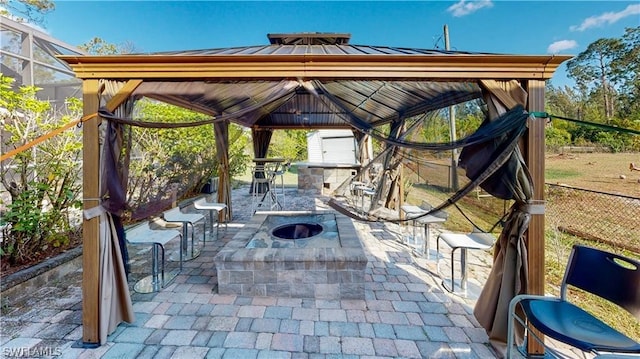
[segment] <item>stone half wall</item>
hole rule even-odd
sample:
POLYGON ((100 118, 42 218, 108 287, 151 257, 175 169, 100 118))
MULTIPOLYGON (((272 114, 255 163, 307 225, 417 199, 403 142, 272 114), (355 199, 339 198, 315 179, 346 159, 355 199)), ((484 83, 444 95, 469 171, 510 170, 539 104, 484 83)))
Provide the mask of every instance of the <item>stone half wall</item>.
POLYGON ((293 215, 327 213, 327 211, 309 211, 307 212, 257 212, 253 217, 214 258, 218 280, 218 290, 220 294, 231 294, 253 296, 265 296, 326 299, 364 299, 365 272, 367 260, 363 247, 351 219, 341 214, 335 213, 341 244, 340 248, 246 248, 247 244, 258 230, 269 214, 283 215, 288 213, 293 215))
POLYGON ((330 195, 345 181, 354 177, 358 173, 359 165, 339 164, 310 164, 302 163, 297 165, 298 177, 298 191, 302 193, 311 194, 317 194, 330 195))

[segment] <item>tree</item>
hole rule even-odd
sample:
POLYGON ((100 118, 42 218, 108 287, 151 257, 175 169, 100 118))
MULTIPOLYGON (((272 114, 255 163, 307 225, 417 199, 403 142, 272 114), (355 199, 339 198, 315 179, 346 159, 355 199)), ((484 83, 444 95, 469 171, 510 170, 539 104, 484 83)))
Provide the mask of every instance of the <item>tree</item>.
POLYGON ((137 52, 136 46, 131 42, 126 42, 120 45, 109 43, 102 39, 103 38, 95 37, 89 41, 84 44, 79 45, 78 48, 83 50, 90 54, 95 55, 106 55, 123 54, 127 54, 137 52))
MULTIPOLYGON (((570 77, 576 81, 576 85, 573 89, 567 88, 555 88, 548 83, 546 94, 546 110, 553 114, 590 122, 601 122, 622 128, 639 129, 640 123, 640 27, 626 28, 623 37, 610 39, 600 39, 590 44, 587 49, 566 64, 570 77)), ((615 151, 637 150, 639 141, 623 131, 603 131, 597 128, 554 120, 553 127, 568 131, 571 135, 573 143, 592 144, 596 143, 606 146, 615 151)), ((561 138, 556 136, 556 140, 561 138)))
POLYGON ((623 117, 630 118, 636 121, 640 121, 640 26, 633 28, 627 28, 624 35, 622 36, 623 50, 620 59, 614 63, 615 69, 616 79, 620 84, 620 106, 623 117))
POLYGON ((619 70, 615 64, 621 57, 624 49, 624 45, 620 39, 600 39, 588 45, 587 49, 571 60, 567 64, 567 68, 570 76, 575 80, 580 91, 585 94, 598 89, 602 99, 601 104, 604 111, 605 122, 609 123, 614 113, 614 109, 615 85, 619 78, 618 74, 619 70))
MULTIPOLYGON (((145 214, 163 210, 161 201, 167 199, 168 189, 174 183, 178 184, 179 196, 198 193, 204 184, 212 177, 217 176, 218 163, 216 153, 216 140, 212 124, 194 127, 168 128, 155 128, 133 127, 130 133, 132 146, 127 200, 132 210, 145 214)), ((181 123, 207 120, 209 116, 176 106, 147 99, 136 102, 135 117, 141 120, 169 123, 181 123)), ((249 140, 240 127, 232 124, 229 128, 229 170, 231 176, 244 173, 249 158, 245 151, 249 140)))
POLYGON ((567 86, 555 88, 549 82, 546 87, 545 98, 545 110, 550 113, 564 117, 579 118, 581 117, 579 100, 581 96, 576 91, 567 86))
POLYGON ((55 9, 55 4, 49 0, 0 0, 0 15, 13 17, 15 21, 23 22, 27 22, 41 25, 44 21, 44 16, 55 9))
POLYGON ((306 138, 307 130, 277 130, 273 132, 273 136, 269 148, 269 157, 276 157, 283 158, 294 161, 304 160, 307 156, 307 147, 306 138))

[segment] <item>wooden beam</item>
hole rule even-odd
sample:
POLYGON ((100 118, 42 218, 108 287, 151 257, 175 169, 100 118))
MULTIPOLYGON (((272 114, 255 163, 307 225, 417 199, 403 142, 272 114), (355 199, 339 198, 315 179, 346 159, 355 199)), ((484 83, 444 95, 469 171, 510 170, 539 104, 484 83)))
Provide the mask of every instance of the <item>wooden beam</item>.
POLYGON ((140 84, 144 81, 140 79, 133 79, 126 82, 124 86, 118 90, 117 94, 108 101, 106 105, 107 110, 111 112, 115 111, 122 103, 126 101, 140 84))
POLYGON ((381 79, 477 79, 485 78, 504 79, 550 79, 560 63, 572 57, 561 55, 547 55, 541 56, 472 54, 452 55, 345 55, 314 54, 259 55, 255 55, 164 56, 160 55, 148 56, 144 55, 100 56, 58 56, 70 65, 78 78, 121 78, 166 79, 198 81, 204 79, 249 79, 254 80, 280 78, 309 78, 338 79, 342 78, 381 79))
POLYGON ((508 109, 515 107, 518 103, 512 96, 511 94, 506 91, 494 80, 487 80, 483 79, 479 81, 482 86, 490 92, 508 109))
MULTIPOLYGON (((544 295, 545 291, 545 219, 544 214, 532 214, 527 234, 528 270, 529 274, 527 292, 529 294, 544 295)), ((533 200, 542 203, 544 199, 545 177, 545 132, 546 120, 537 118, 529 122, 528 131, 525 141, 525 161, 530 171, 534 186, 533 200)), ((528 80, 525 85, 529 100, 527 108, 529 112, 538 111, 544 111, 544 101, 545 85, 544 81, 528 80)), ((527 350, 530 356, 544 354, 544 347, 534 340, 528 340, 527 350)), ((535 333, 541 336, 540 332, 535 333)))
MULTIPOLYGON (((99 238, 100 218, 96 217, 87 220, 83 216, 83 244, 82 307, 83 343, 88 346, 98 346, 100 342, 99 331, 99 314, 100 308, 99 281, 100 275, 99 238)), ((101 121, 101 117, 95 117, 83 123, 83 209, 87 210, 99 206, 99 163, 100 151, 98 127, 101 121)), ((99 106, 100 86, 98 80, 84 80, 83 85, 83 110, 85 115, 97 113, 99 106)))
POLYGON ((389 80, 395 79, 402 80, 438 80, 442 79, 453 80, 469 80, 485 78, 506 79, 521 78, 546 80, 552 77, 555 69, 548 69, 540 67, 517 69, 484 68, 480 66, 455 69, 444 67, 410 67, 404 68, 399 66, 370 68, 366 67, 352 68, 335 68, 328 66, 321 66, 290 68, 283 67, 249 68, 225 65, 226 66, 211 66, 199 69, 180 66, 168 67, 149 72, 143 68, 136 68, 126 67, 114 69, 104 69, 92 71, 83 66, 72 66, 77 78, 88 79, 111 78, 118 79, 139 78, 152 79, 197 81, 203 79, 230 80, 265 80, 287 78, 310 78, 332 80, 357 78, 364 80, 368 79, 389 80))

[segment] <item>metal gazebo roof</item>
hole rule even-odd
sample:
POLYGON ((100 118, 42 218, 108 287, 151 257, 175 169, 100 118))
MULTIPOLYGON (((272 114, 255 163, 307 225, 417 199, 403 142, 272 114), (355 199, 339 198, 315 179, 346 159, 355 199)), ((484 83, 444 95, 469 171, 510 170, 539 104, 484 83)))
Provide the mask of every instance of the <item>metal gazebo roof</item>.
POLYGON ((353 45, 349 43, 350 34, 322 33, 301 33, 297 34, 269 34, 270 45, 198 50, 103 56, 61 56, 74 70, 79 78, 144 79, 133 93, 189 108, 213 116, 236 112, 251 104, 266 103, 253 111, 246 112, 231 121, 247 127, 262 128, 349 128, 344 118, 346 112, 352 112, 360 118, 366 118, 374 126, 386 123, 396 118, 405 117, 471 100, 482 96, 478 79, 532 78, 548 80, 560 63, 570 57, 549 55, 541 56, 510 55, 374 46, 353 45), (319 80, 334 101, 329 100, 327 94, 310 88, 308 80, 319 80))

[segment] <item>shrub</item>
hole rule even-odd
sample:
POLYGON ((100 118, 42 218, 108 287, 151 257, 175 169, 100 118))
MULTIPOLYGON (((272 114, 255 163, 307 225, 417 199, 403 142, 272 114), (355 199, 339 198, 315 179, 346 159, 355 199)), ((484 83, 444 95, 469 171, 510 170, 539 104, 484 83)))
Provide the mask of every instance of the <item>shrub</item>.
MULTIPOLYGON (((2 162, 0 166, 1 181, 9 196, 0 200, 4 210, 2 224, 6 226, 3 232, 3 240, 0 244, 2 258, 12 264, 19 264, 34 258, 52 247, 59 247, 68 244, 69 238, 66 234, 77 221, 79 211, 72 211, 80 208, 81 138, 79 133, 69 130, 51 138, 2 162)), ((0 75, 0 106, 7 110, 2 115, 2 145, 4 149, 12 150, 72 121, 81 115, 80 101, 69 98, 64 114, 53 113, 49 102, 39 100, 35 97, 39 89, 32 86, 23 86, 16 90, 12 87, 14 79, 0 75)))

